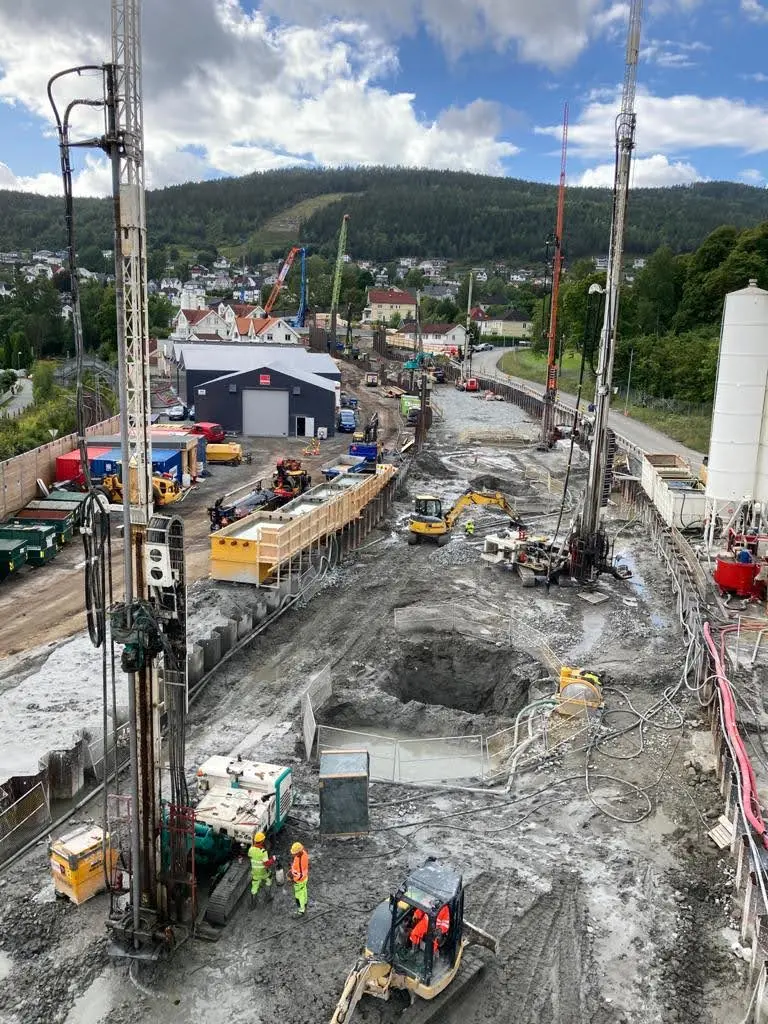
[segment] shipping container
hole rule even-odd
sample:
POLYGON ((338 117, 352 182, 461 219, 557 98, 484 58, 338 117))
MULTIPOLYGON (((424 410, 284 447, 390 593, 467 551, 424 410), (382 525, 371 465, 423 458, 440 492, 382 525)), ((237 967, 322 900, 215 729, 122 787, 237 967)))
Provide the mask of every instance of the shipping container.
MULTIPOLYGON (((81 462, 79 450, 56 457, 56 480, 61 482, 73 480, 82 482, 81 462)), ((110 451, 110 446, 94 445, 88 445, 87 450, 89 466, 93 459, 110 451)))
POLYGON ((101 454, 90 462, 92 476, 101 478, 106 476, 120 473, 121 451, 119 448, 112 448, 101 454))
POLYGON ((152 468, 154 473, 161 474, 166 474, 177 480, 181 483, 182 473, 182 465, 181 452, 178 450, 162 449, 152 447, 152 468))

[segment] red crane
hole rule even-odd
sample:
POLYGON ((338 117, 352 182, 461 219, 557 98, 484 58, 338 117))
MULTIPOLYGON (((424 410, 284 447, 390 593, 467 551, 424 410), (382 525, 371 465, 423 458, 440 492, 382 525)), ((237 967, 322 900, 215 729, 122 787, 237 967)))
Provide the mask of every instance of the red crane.
POLYGON ((553 271, 548 336, 548 350, 547 377, 542 420, 542 441, 547 446, 550 442, 554 421, 554 409, 557 393, 557 328, 558 300, 563 258, 562 253, 562 245, 566 180, 567 142, 568 134, 568 103, 564 106, 561 165, 554 246, 553 271))
POLYGON ((269 316, 274 305, 284 285, 286 279, 296 257, 301 251, 301 247, 293 247, 290 250, 279 272, 276 282, 264 307, 266 316, 269 316))

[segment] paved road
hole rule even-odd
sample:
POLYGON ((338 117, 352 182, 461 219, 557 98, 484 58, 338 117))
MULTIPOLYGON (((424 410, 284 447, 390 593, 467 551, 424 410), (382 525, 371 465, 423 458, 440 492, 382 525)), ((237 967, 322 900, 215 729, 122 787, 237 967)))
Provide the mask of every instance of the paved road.
MULTIPOLYGON (((648 453, 676 453, 690 460, 692 466, 696 467, 702 463, 703 454, 690 449, 657 430, 617 411, 611 411, 609 415, 609 423, 616 433, 622 436, 648 453)), ((544 386, 502 373, 497 367, 499 356, 498 352, 484 352, 473 355, 472 362, 473 371, 482 374, 523 384, 543 394, 544 386)), ((564 404, 575 407, 575 396, 560 392, 557 397, 564 404)), ((592 394, 585 397, 587 402, 592 400, 592 394)), ((583 396, 582 407, 586 404, 583 396)))
POLYGON ((32 381, 28 378, 22 378, 17 385, 17 393, 0 407, 0 416, 15 416, 32 404, 33 399, 32 386, 32 381))

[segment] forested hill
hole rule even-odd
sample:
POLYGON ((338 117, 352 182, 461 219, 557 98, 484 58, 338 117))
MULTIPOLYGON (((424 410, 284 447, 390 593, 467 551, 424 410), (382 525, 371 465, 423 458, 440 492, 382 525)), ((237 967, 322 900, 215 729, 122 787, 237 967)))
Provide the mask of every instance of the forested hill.
MULTIPOLYGON (((278 253, 299 240, 324 255, 333 255, 342 212, 350 212, 349 251, 355 257, 386 261, 404 255, 486 260, 494 258, 538 260, 555 221, 556 187, 514 179, 438 171, 376 168, 372 169, 286 170, 173 187, 148 193, 148 221, 151 250, 179 248, 187 255, 214 249, 251 259, 278 253)), ((746 228, 768 219, 768 190, 726 182, 710 182, 677 188, 633 190, 629 204, 628 254, 643 255, 667 244, 674 252, 693 251, 711 231, 723 223, 746 228)), ((63 207, 57 199, 0 190, 0 251, 63 247, 64 240, 63 207)), ((608 190, 572 188, 568 189, 564 246, 569 260, 607 252, 611 198, 608 190)), ((80 200, 78 206, 78 248, 87 267, 85 254, 111 248, 111 208, 108 200, 80 200)))

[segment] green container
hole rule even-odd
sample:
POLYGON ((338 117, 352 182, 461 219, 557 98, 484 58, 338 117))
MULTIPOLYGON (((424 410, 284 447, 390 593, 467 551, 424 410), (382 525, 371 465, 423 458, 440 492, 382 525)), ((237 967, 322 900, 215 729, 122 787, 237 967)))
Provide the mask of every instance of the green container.
POLYGON ((87 497, 86 492, 59 490, 53 490, 44 500, 58 502, 66 502, 78 507, 81 506, 87 497))
POLYGON ((37 566, 44 564, 54 558, 59 550, 56 538, 57 527, 38 523, 33 523, 28 525, 10 524, 3 524, 0 528, 0 539, 21 541, 25 542, 27 547, 26 556, 27 564, 37 566))
POLYGON ((11 525, 53 527, 56 531, 56 540, 58 547, 61 547, 72 539, 75 527, 75 513, 66 514, 61 512, 31 509, 27 508, 19 512, 9 521, 11 525))
POLYGON ((419 408, 421 403, 420 397, 416 395, 402 395, 400 398, 400 412, 403 417, 407 417, 408 413, 411 408, 419 408))
POLYGON ((27 544, 22 540, 0 539, 0 580, 4 579, 13 572, 16 571, 26 564, 27 558, 27 544))

